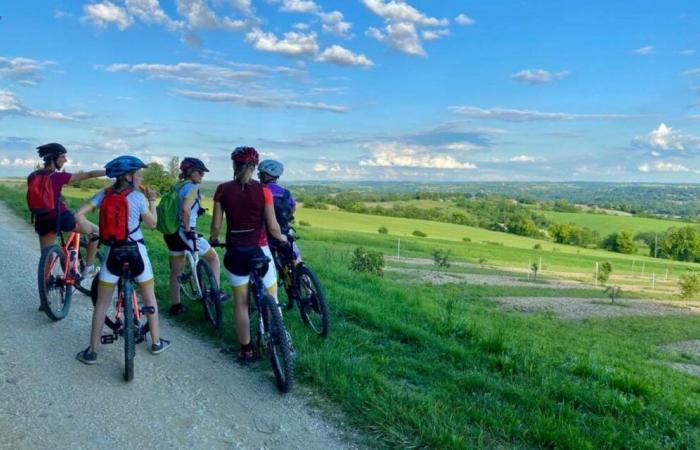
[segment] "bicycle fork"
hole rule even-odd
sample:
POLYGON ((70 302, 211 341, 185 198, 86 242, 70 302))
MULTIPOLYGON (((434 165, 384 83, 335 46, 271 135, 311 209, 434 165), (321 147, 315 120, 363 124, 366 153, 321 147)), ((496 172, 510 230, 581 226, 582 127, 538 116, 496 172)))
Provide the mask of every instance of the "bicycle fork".
MULTIPOLYGON (((108 327, 113 330, 111 334, 106 334, 101 336, 101 344, 111 344, 118 341, 119 335, 123 335, 126 318, 119 319, 123 314, 122 301, 121 296, 117 303, 117 312, 116 321, 111 325, 107 323, 108 327)), ((133 310, 134 312, 133 322, 132 326, 138 327, 140 323, 140 314, 155 314, 155 307, 151 306, 143 306, 139 308, 135 292, 132 299, 134 306, 133 310)), ((136 333, 136 343, 140 343, 145 340, 145 336, 150 330, 147 322, 145 325, 139 327, 136 333)))

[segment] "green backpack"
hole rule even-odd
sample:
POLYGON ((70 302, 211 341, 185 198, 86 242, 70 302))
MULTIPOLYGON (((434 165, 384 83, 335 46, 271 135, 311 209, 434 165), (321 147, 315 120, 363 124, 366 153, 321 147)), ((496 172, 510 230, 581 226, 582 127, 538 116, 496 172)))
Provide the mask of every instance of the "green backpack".
POLYGON ((180 221, 178 213, 179 191, 188 181, 183 181, 175 184, 171 190, 165 195, 161 199, 158 204, 156 209, 157 213, 157 224, 156 229, 166 235, 177 233, 180 223, 180 221))

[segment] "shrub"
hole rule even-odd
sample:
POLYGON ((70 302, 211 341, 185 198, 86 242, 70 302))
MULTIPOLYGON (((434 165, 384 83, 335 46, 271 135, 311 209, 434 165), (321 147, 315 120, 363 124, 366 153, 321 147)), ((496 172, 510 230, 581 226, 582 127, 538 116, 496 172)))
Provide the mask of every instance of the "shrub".
POLYGON ((467 237, 463 237, 462 239, 463 241, 468 243, 473 241, 470 239, 472 238, 467 237))
POLYGON ((362 247, 359 247, 354 250, 350 266, 350 270, 357 272, 365 272, 383 277, 384 261, 384 257, 381 252, 368 250, 362 247))
POLYGON ((540 269, 539 264, 535 262, 536 263, 532 263, 530 269, 533 274, 533 277, 536 282, 537 278, 537 274, 540 269))
POLYGON ((619 286, 608 286, 604 291, 612 301, 610 302, 614 304, 616 298, 618 298, 621 296, 622 290, 619 286))
POLYGON ((303 220, 300 220, 299 223, 300 226, 311 226, 311 224, 310 223, 303 220))
POLYGON ((598 271, 597 280, 602 283, 604 283, 608 281, 610 274, 612 271, 612 267, 610 262, 603 262, 600 266, 598 271))
POLYGON ((380 226, 378 229, 378 233, 383 234, 388 234, 388 229, 384 226, 380 226))
POLYGON ((446 250, 433 249, 432 254, 435 265, 441 268, 449 268, 450 266, 449 257, 451 253, 451 250, 446 250))
POLYGON ((412 232, 412 235, 418 237, 427 237, 427 234, 419 230, 416 230, 412 232))
POLYGON ((534 245, 533 248, 534 249, 538 250, 542 248, 541 244, 539 243, 538 243, 534 245))
POLYGON ((688 270, 684 274, 680 275, 679 284, 681 291, 681 298, 686 299, 690 299, 695 297, 700 291, 700 272, 688 270))

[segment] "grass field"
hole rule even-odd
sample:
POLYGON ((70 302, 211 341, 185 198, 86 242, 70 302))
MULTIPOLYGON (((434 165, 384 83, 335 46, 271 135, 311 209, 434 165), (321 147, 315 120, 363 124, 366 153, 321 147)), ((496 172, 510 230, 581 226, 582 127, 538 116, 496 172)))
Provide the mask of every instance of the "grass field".
MULTIPOLYGON (((512 249, 502 245, 458 243, 471 230, 432 228, 421 222, 389 222, 383 217, 360 218, 353 215, 332 215, 327 211, 302 210, 298 216, 312 225, 299 228, 304 259, 317 270, 327 292, 333 318, 330 338, 323 341, 309 333, 295 314, 285 315, 298 351, 297 372, 303 384, 326 400, 321 404, 344 411, 344 423, 362 431, 371 448, 499 448, 644 449, 700 447, 700 379, 677 372, 661 362, 670 358, 658 349, 661 344, 700 338, 700 317, 642 317, 561 321, 547 314, 527 314, 502 311, 489 297, 542 295, 543 288, 444 284, 405 284, 405 279, 388 272, 384 279, 351 272, 347 269, 352 250, 359 245, 388 252, 395 248, 396 237, 420 224, 431 238, 401 238, 407 254, 421 256, 436 246, 459 249, 459 258, 473 258, 473 251, 492 249, 491 259, 505 258, 508 251, 520 259, 533 250, 529 241, 513 241, 512 249), (394 236, 378 235, 376 220, 382 220, 394 236)), ((146 239, 156 275, 157 294, 162 309, 167 308, 167 255, 160 234, 146 231, 146 239)), ((229 303, 226 307, 225 330, 216 334, 203 325, 198 305, 176 322, 225 347, 234 342, 229 303)), ((21 214, 25 209, 22 192, 0 187, 1 198, 21 214)), ((606 253, 579 254, 564 248, 554 254, 570 267, 577 267, 577 260, 606 253)), ((590 296, 593 292, 559 292, 550 288, 547 295, 590 296)), ((206 216, 199 229, 209 229, 206 216)), ((632 261, 620 255, 619 261, 632 261)))
POLYGON ((553 222, 566 224, 573 223, 580 226, 586 227, 599 232, 603 236, 616 231, 627 231, 635 235, 640 232, 663 232, 672 227, 695 226, 696 224, 686 222, 630 216, 624 216, 608 214, 597 214, 581 212, 571 213, 538 210, 537 212, 542 214, 548 219, 553 222))

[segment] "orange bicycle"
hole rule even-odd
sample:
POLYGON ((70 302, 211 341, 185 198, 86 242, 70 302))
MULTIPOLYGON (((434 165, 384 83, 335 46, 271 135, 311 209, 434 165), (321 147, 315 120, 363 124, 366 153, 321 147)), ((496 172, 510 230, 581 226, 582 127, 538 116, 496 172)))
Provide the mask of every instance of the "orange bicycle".
MULTIPOLYGON (((78 232, 71 232, 66 240, 60 232, 61 245, 55 244, 44 249, 40 258, 38 270, 38 285, 40 301, 40 310, 44 311, 51 320, 56 321, 63 319, 68 313, 74 288, 86 295, 90 295, 90 290, 92 279, 97 273, 88 277, 83 277, 82 273, 84 269, 88 243, 78 232)), ((102 255, 98 252, 94 265, 99 268, 102 261, 102 255)))

